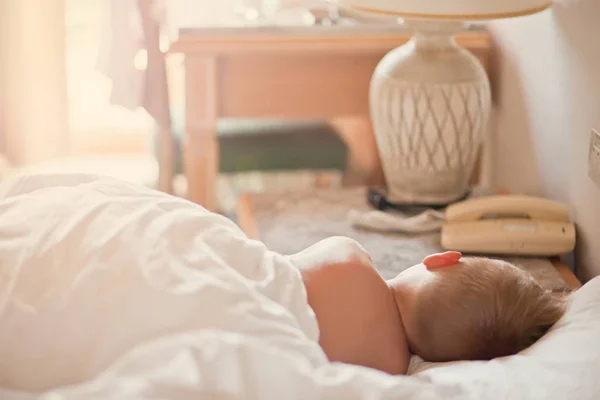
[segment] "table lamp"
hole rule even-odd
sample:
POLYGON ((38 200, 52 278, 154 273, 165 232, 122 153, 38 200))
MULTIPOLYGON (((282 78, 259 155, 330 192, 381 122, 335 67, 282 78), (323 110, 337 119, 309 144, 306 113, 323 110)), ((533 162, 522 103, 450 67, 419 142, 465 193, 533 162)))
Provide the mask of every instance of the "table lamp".
POLYGON ((355 11, 400 18, 413 34, 409 42, 387 54, 378 65, 371 80, 370 97, 371 117, 387 186, 386 199, 389 203, 443 206, 465 197, 469 190, 469 182, 486 130, 491 107, 489 79, 484 68, 475 56, 457 44, 453 36, 465 26, 466 21, 494 19, 521 16, 542 11, 551 5, 551 0, 336 0, 335 4, 355 11))

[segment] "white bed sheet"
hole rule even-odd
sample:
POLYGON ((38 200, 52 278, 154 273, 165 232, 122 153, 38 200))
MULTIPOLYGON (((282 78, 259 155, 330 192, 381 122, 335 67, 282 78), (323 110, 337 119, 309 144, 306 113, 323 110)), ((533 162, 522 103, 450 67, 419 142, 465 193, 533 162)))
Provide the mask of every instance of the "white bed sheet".
POLYGON ((329 363, 318 345, 318 328, 298 272, 281 256, 266 249, 260 242, 249 241, 232 222, 181 199, 106 178, 81 175, 40 175, 22 177, 0 188, 0 399, 162 398, 179 399, 490 399, 561 399, 579 389, 580 399, 597 398, 598 388, 594 378, 600 376, 600 353, 590 353, 589 343, 600 338, 600 280, 583 289, 571 313, 549 338, 526 354, 489 363, 462 363, 428 370, 411 377, 393 377, 370 369, 329 363), (590 314, 598 321, 593 327, 589 325, 590 314), (555 342, 563 346, 557 355, 555 342), (575 331, 577 341, 568 338, 575 331))

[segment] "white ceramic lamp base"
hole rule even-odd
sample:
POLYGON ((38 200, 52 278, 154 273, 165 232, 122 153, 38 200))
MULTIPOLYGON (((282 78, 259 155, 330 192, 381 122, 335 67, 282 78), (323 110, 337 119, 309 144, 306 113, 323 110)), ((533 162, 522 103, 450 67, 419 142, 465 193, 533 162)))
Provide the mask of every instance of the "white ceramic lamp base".
POLYGON ((404 23, 415 33, 411 41, 387 54, 377 67, 372 80, 370 98, 372 119, 387 186, 388 201, 400 203, 446 204, 461 198, 468 190, 469 181, 487 126, 491 105, 490 85, 485 69, 474 55, 459 46, 452 35, 463 28, 463 24, 450 21, 409 20, 404 23))

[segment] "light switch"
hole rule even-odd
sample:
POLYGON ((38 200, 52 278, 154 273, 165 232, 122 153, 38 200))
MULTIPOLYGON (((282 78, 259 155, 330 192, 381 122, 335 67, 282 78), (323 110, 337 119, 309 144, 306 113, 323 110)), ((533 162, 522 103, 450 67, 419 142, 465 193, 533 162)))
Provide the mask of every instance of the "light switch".
POLYGON ((591 133, 590 147, 589 154, 589 168, 588 173, 590 178, 600 187, 600 132, 594 128, 591 133))

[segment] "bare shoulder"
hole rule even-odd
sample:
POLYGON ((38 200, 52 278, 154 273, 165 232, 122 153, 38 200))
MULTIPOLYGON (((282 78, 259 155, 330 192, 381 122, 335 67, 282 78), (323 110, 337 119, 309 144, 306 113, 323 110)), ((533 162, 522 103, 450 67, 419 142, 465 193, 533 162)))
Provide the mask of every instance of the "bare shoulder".
POLYGON ((398 314, 393 297, 386 283, 374 267, 367 253, 358 243, 346 238, 332 238, 291 257, 292 261, 301 271, 307 291, 308 301, 316 314, 321 334, 320 343, 330 360, 373 367, 392 373, 404 373, 407 364, 408 352, 400 326, 398 314))
POLYGON ((300 270, 309 296, 309 302, 316 303, 322 300, 332 304, 335 299, 340 299, 346 303, 364 301, 370 302, 377 298, 387 296, 388 289, 386 283, 373 266, 370 256, 360 244, 352 239, 340 237, 334 237, 320 242, 302 252, 289 257, 300 270))
POLYGON ((356 241, 352 239, 344 237, 333 237, 328 239, 321 241, 301 252, 293 255, 289 257, 295 266, 300 269, 304 276, 309 276, 319 274, 323 274, 332 275, 337 274, 362 275, 379 275, 373 266, 372 261, 367 251, 356 241))

